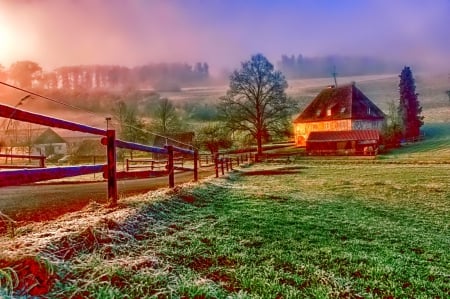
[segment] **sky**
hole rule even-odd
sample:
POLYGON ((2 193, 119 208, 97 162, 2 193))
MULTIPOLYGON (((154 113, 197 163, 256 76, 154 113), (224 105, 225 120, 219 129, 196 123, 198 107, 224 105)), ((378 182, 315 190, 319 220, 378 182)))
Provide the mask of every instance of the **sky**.
POLYGON ((46 70, 65 65, 108 64, 122 65, 131 67, 148 63, 167 62, 183 62, 191 64, 198 62, 208 62, 212 73, 238 68, 241 62, 249 59, 252 54, 263 53, 275 66, 282 54, 312 57, 335 54, 340 55, 375 56, 400 61, 408 65, 446 72, 450 71, 450 0, 444 0, 227 0, 0 0, 0 65, 7 68, 12 63, 19 60, 33 60, 46 70))

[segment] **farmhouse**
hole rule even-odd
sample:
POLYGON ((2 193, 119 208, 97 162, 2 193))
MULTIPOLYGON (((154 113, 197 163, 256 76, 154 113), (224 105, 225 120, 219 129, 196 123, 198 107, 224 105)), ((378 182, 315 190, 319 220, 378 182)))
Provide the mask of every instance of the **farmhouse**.
POLYGON ((58 134, 50 128, 48 128, 40 134, 33 142, 33 154, 43 155, 48 156, 52 154, 63 155, 67 153, 67 142, 58 134))
POLYGON ((379 133, 382 129, 385 119, 385 114, 371 101, 353 83, 337 87, 331 86, 321 91, 316 97, 294 121, 294 126, 295 142, 297 146, 305 146, 309 149, 329 151, 334 151, 341 150, 348 154, 366 150, 374 149, 378 145, 379 139, 379 133), (365 131, 355 133, 351 131, 365 131))

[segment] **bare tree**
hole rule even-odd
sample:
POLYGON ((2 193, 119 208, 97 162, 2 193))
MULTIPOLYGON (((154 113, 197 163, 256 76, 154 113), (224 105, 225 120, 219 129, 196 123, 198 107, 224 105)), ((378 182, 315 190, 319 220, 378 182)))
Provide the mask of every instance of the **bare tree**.
POLYGON ((293 113, 296 106, 294 102, 286 96, 285 90, 288 85, 284 76, 280 71, 275 71, 273 65, 261 54, 256 54, 248 61, 242 62, 241 69, 233 72, 230 77, 230 85, 226 95, 220 99, 219 112, 231 130, 249 132, 257 142, 257 150, 258 154, 262 154, 262 145, 265 138, 272 134, 279 134, 280 123, 286 123, 286 119, 293 113))
POLYGON ((145 143, 148 141, 148 134, 145 133, 145 124, 142 119, 138 116, 135 108, 126 104, 122 101, 119 101, 113 109, 113 113, 115 118, 118 122, 120 126, 119 138, 123 139, 127 141, 145 143))
POLYGON ((175 107, 171 101, 167 98, 163 98, 158 100, 151 113, 153 120, 151 124, 151 129, 159 133, 163 134, 172 133, 179 130, 181 126, 178 114, 175 107))

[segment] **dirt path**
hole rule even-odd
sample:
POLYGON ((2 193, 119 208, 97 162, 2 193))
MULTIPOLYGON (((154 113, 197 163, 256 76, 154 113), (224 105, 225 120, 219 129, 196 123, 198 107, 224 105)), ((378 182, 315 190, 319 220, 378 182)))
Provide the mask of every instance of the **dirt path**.
MULTIPOLYGON (((102 203, 106 203, 107 193, 107 186, 106 182, 90 182, 88 183, 46 184, 40 184, 0 188, 0 211, 17 221, 23 222, 51 220, 65 213, 78 210, 82 208, 92 201, 102 203)), ((158 178, 131 180, 122 180, 118 182, 119 198, 147 192, 153 190, 168 187, 168 177, 158 177, 158 178)), ((193 172, 184 172, 175 174, 175 184, 193 181, 193 172)), ((213 168, 208 168, 199 170, 199 178, 203 178, 214 174, 213 168)))

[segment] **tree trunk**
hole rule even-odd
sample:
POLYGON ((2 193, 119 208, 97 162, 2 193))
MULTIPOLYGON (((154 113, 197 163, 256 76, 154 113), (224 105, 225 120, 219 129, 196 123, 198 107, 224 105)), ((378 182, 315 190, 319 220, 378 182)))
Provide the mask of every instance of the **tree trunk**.
POLYGON ((258 156, 262 155, 263 151, 262 146, 262 132, 260 129, 257 133, 257 154, 258 156))

